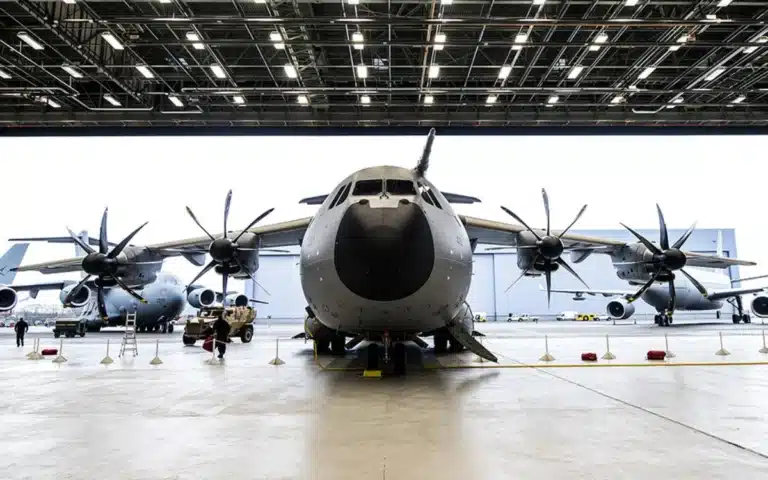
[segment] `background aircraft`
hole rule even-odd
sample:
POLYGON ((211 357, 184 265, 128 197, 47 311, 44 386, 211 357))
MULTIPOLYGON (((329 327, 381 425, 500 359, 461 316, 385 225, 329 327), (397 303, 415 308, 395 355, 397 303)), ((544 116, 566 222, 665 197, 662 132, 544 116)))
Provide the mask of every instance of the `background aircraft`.
POLYGON ((15 269, 20 265, 27 251, 29 244, 27 243, 13 244, 9 249, 0 259, 0 313, 5 312, 11 312, 18 302, 18 295, 11 285, 15 279, 16 275, 15 269))

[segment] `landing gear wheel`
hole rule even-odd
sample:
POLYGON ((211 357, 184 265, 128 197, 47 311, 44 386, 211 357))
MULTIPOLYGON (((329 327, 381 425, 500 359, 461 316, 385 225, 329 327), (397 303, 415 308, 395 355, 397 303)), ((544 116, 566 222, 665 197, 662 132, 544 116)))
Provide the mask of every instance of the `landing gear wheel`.
POLYGON ((394 344, 392 356, 393 364, 393 371, 395 375, 403 375, 406 373, 407 365, 407 350, 405 344, 401 342, 394 344))
POLYGON ((740 321, 740 316, 736 314, 733 314, 732 316, 732 320, 734 324, 738 324, 740 321))
POLYGON ((170 323, 169 325, 168 323, 167 333, 173 333, 174 327, 172 323, 170 323))
POLYGON ((444 334, 440 334, 436 333, 434 336, 434 353, 437 354, 446 353, 448 346, 448 337, 444 334))
POLYGON ((82 339, 86 334, 86 332, 84 331, 80 333, 79 334, 79 335, 82 339))
POLYGON ((373 371, 380 370, 380 364, 379 349, 380 351, 379 345, 375 343, 371 343, 367 349, 367 360, 366 369, 373 371))
POLYGON ((324 354, 328 353, 329 349, 329 345, 330 341, 324 340, 315 339, 315 347, 317 354, 324 354))
POLYGON ((751 323, 751 320, 750 315, 746 314, 743 314, 742 317, 741 317, 744 323, 747 324, 751 323))
POLYGON ((455 339, 451 337, 450 342, 450 351, 453 353, 459 353, 463 351, 464 350, 464 346, 455 339))
POLYGON ((654 322, 655 324, 660 326, 661 324, 661 316, 657 314, 657 315, 654 316, 654 322))
POLYGON ((673 323, 673 317, 672 315, 668 315, 667 318, 667 326, 672 325, 673 323))
POLYGON ((160 326, 161 325, 157 324, 152 327, 152 332, 157 333, 159 330, 160 332, 160 326))
POLYGON ((142 325, 143 326, 138 326, 136 330, 140 333, 145 333, 146 331, 146 327, 142 325))
POLYGON ((717 310, 719 311, 716 311, 716 319, 718 319, 718 321, 721 317, 721 311, 717 310))
POLYGON ((194 337, 190 337, 186 335, 183 335, 182 340, 184 344, 184 345, 191 346, 195 344, 196 343, 196 339, 194 337))
POLYGON ((346 354, 345 341, 345 337, 339 334, 334 336, 331 342, 331 350, 333 355, 338 356, 343 356, 346 354))
POLYGON ((58 338, 60 337, 60 333, 58 332, 54 332, 54 338, 58 338))
POLYGON ((167 323, 163 322, 159 327, 161 333, 166 333, 167 331, 168 326, 167 323))
POLYGON ((253 333, 253 329, 251 328, 245 328, 242 332, 240 336, 241 342, 244 343, 249 343, 252 339, 253 333))

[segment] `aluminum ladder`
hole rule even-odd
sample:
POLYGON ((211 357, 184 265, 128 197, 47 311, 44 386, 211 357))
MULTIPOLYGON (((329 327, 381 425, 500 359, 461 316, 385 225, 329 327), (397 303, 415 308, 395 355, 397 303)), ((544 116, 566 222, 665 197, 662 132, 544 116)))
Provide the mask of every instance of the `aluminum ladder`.
POLYGON ((135 358, 138 354, 136 332, 136 321, 137 317, 136 313, 129 313, 126 315, 125 330, 119 355, 119 358, 123 357, 126 352, 127 351, 131 352, 135 358))

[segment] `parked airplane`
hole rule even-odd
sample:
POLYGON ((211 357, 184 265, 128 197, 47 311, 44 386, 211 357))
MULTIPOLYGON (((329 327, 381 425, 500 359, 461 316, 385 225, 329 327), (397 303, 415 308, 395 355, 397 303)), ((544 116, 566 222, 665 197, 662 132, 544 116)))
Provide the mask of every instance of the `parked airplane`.
POLYGON ((15 268, 19 267, 27 251, 29 243, 18 243, 11 246, 7 252, 0 258, 0 313, 12 311, 18 302, 18 297, 15 290, 11 286, 16 276, 15 268))
MULTIPOLYGON (((365 339, 373 341, 367 350, 369 370, 380 368, 379 342, 395 343, 391 351, 395 371, 405 371, 405 341, 411 340, 423 347, 428 346, 420 337, 433 336, 436 351, 445 350, 448 344, 457 352, 465 348, 493 362, 497 358, 474 338, 474 318, 466 299, 472 276, 472 253, 477 243, 518 246, 518 264, 523 269, 543 273, 555 271, 561 266, 560 254, 570 248, 578 248, 585 259, 584 250, 609 253, 629 246, 624 242, 544 230, 533 230, 525 226, 480 219, 454 213, 450 203, 472 203, 478 199, 441 192, 425 177, 435 133, 432 129, 422 155, 415 169, 387 166, 366 168, 351 174, 339 183, 333 193, 304 199, 303 203, 321 206, 313 217, 247 229, 254 239, 248 249, 240 249, 238 234, 209 235, 148 246, 148 250, 193 249, 207 248, 224 275, 254 271, 242 268, 243 259, 256 257, 259 248, 300 245, 300 269, 302 288, 308 304, 305 330, 321 352, 330 346, 333 353, 342 354, 365 339), (345 344, 347 336, 354 338, 345 344)), ((682 264, 692 266, 753 265, 749 262, 684 253, 682 264)), ((18 271, 45 271, 53 265, 68 264, 76 260, 23 266, 18 271)), ((647 248, 640 244, 626 251, 625 255, 644 255, 647 248)))

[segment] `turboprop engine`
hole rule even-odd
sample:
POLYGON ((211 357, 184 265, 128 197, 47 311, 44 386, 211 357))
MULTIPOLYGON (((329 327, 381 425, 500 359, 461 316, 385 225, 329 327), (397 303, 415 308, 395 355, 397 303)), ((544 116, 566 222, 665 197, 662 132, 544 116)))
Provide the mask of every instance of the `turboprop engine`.
POLYGON ((79 290, 69 299, 69 306, 66 302, 67 297, 77 285, 70 285, 62 289, 59 296, 61 303, 66 306, 81 307, 87 304, 91 297, 91 290, 85 286, 81 286, 79 290))
POLYGON ((231 294, 226 297, 226 306, 244 307, 249 305, 249 300, 247 296, 243 294, 231 294))
POLYGON ((192 291, 188 293, 187 300, 190 305, 194 308, 202 308, 210 306, 214 304, 216 300, 216 294, 213 290, 204 288, 200 288, 192 291))
POLYGON ((635 311, 635 305, 628 303, 626 300, 623 299, 619 300, 613 300, 607 304, 607 312, 610 317, 617 319, 626 319, 633 315, 635 311))
POLYGON ((751 310, 754 315, 760 318, 764 318, 768 317, 768 296, 761 295, 754 298, 751 305, 751 310))
POLYGON ((16 305, 18 300, 18 296, 15 290, 9 287, 5 286, 0 286, 0 311, 4 312, 12 310, 16 305))

